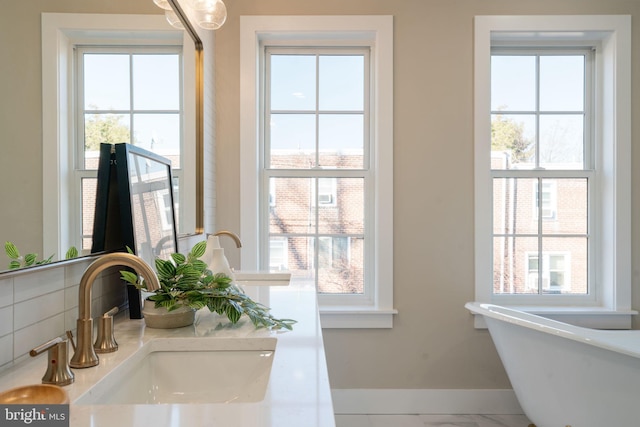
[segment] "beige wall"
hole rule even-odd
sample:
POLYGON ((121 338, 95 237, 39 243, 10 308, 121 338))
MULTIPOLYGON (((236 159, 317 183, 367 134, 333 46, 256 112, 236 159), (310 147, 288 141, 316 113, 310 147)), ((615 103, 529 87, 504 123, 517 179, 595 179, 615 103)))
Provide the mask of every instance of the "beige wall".
MULTIPOLYGON (((510 386, 487 332, 474 330, 471 317, 462 306, 473 297, 473 142, 472 137, 473 15, 491 14, 632 14, 634 19, 634 99, 638 99, 640 68, 639 40, 640 2, 625 0, 533 0, 529 1, 475 0, 320 0, 227 0, 229 20, 216 34, 217 194, 216 221, 219 229, 239 230, 239 16, 261 14, 382 14, 395 16, 394 183, 395 233, 395 306, 399 311, 392 330, 324 330, 332 388, 504 388, 510 386), (421 194, 414 193, 415 182, 421 182, 421 194)), ((0 169, 5 185, 0 186, 0 241, 14 240, 24 247, 41 247, 42 224, 40 12, 158 13, 150 0, 113 0, 109 2, 94 0, 31 0, 6 2, 0 17, 0 95, 0 169)), ((640 308, 638 257, 634 256, 634 308, 640 308)), ((640 180, 640 150, 633 150, 633 183, 640 180)), ((639 186, 633 186, 634 216, 640 212, 639 186)), ((634 111, 633 136, 640 132, 640 112, 634 111)), ((638 253, 640 237, 637 227, 633 229, 634 254, 638 253)), ((228 254, 233 265, 235 253, 228 254)))

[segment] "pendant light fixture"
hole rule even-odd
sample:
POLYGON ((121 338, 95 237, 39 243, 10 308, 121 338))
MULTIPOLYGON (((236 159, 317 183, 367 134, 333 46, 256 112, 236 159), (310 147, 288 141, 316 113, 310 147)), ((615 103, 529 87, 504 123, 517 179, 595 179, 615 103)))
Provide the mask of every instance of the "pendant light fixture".
MULTIPOLYGON (((207 30, 217 30, 223 25, 227 17, 227 13, 226 6, 222 0, 186 0, 181 5, 185 10, 186 14, 191 17, 194 23, 201 28, 207 30)), ((184 29, 184 26, 177 15, 172 9, 171 4, 166 0, 152 0, 157 6, 165 10, 165 16, 170 25, 179 29, 184 29)))

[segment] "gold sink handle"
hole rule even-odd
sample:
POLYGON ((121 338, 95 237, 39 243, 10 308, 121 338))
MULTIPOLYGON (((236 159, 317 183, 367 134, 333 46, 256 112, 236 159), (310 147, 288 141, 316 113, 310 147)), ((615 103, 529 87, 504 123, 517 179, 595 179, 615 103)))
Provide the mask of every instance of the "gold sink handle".
POLYGON ((118 345, 114 336, 114 321, 112 316, 116 314, 119 310, 118 307, 114 307, 99 318, 97 336, 94 347, 96 353, 108 353, 118 351, 118 345))
POLYGON ((35 357, 48 349, 48 356, 47 369, 42 379, 42 384, 52 384, 60 386, 64 386, 74 382, 74 375, 69 368, 68 359, 68 341, 58 337, 53 339, 33 349, 29 353, 31 357, 35 357))

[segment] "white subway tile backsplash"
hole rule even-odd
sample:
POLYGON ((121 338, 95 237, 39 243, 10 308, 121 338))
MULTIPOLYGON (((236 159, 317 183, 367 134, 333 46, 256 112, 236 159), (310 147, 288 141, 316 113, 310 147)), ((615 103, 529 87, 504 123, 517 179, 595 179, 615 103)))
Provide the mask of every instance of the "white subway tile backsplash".
MULTIPOLYGON (((9 334, 13 332, 13 306, 6 307, 0 308, 0 337, 9 334)), ((0 360, 0 366, 2 363, 0 360)))
POLYGON ((64 288, 65 296, 65 310, 68 310, 72 308, 77 307, 79 298, 79 285, 71 285, 73 286, 68 286, 64 288))
POLYGON ((43 269, 36 272, 28 273, 14 277, 14 302, 19 302, 23 301, 46 294, 63 289, 65 284, 65 280, 64 268, 51 268, 49 269, 43 269))
POLYGON ((15 304, 14 319, 14 327, 17 330, 55 315, 64 312, 64 289, 56 292, 51 293, 35 298, 30 299, 26 301, 15 304))
POLYGON ((102 296, 101 301, 100 308, 98 314, 105 312, 111 309, 116 306, 121 307, 123 300, 126 300, 126 288, 123 287, 122 289, 116 289, 112 292, 107 293, 102 296))
MULTIPOLYGON (((66 330, 75 330, 78 313, 79 282, 86 268, 93 259, 86 259, 60 265, 51 265, 37 270, 12 273, 10 278, 0 279, 0 370, 9 369, 15 364, 27 359, 29 350, 58 336, 63 336, 66 330)), ((92 298, 92 304, 94 317, 116 305, 120 306, 126 302, 126 291, 119 278, 118 268, 114 268, 97 279, 92 298)))
POLYGON ((60 313, 55 316, 21 329, 14 332, 14 359, 24 355, 34 348, 56 337, 64 334, 64 314, 60 313))
POLYGON ((76 329, 78 316, 78 312, 77 307, 72 309, 71 309, 64 312, 64 323, 65 323, 64 327, 65 331, 74 330, 76 329))
POLYGON ((13 304, 13 277, 8 279, 4 279, 0 280, 0 307, 4 307, 13 304))
POLYGON ((92 300, 91 307, 91 312, 93 317, 95 317, 101 314, 102 304, 101 297, 96 298, 95 296, 92 300))
POLYGON ((12 361, 13 357, 13 340, 14 338, 12 334, 0 337, 0 366, 4 365, 12 361))
POLYGON ((93 260, 90 258, 86 259, 86 260, 71 264, 66 265, 64 269, 65 278, 65 282, 66 286, 78 285, 83 274, 86 269, 90 264, 93 260))
POLYGON ((92 286, 91 293, 92 291, 92 298, 98 298, 102 296, 103 290, 103 284, 105 280, 104 277, 105 277, 104 272, 103 274, 98 277, 97 277, 92 286))

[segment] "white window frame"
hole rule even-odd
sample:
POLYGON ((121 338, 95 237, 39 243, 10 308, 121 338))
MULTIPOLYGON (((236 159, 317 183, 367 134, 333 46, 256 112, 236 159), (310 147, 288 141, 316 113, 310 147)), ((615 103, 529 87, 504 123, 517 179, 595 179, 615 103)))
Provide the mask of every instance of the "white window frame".
POLYGON ((384 202, 393 199, 393 16, 240 16, 241 121, 240 125, 241 161, 241 233, 244 242, 241 263, 242 269, 251 270, 259 268, 266 251, 260 241, 258 208, 259 204, 259 177, 260 133, 262 129, 259 90, 260 68, 260 49, 263 42, 288 44, 292 41, 307 41, 310 46, 321 40, 323 46, 333 42, 372 46, 371 71, 374 81, 372 107, 375 117, 372 133, 372 166, 375 171, 374 186, 373 227, 374 267, 370 287, 373 295, 368 304, 348 305, 320 305, 320 314, 323 328, 391 328, 396 311, 393 306, 393 204, 384 202), (256 248, 250 251, 244 248, 256 248))
POLYGON ((183 46, 183 78, 184 92, 183 107, 184 117, 182 130, 184 143, 182 163, 184 175, 180 185, 186 212, 181 216, 185 230, 195 229, 195 164, 195 144, 186 141, 195 141, 195 53, 193 43, 186 32, 170 27, 163 15, 151 15, 43 13, 41 23, 42 35, 43 139, 43 229, 48 231, 43 236, 43 252, 64 254, 70 246, 78 246, 82 236, 74 226, 80 222, 80 211, 72 206, 79 206, 81 194, 73 190, 73 167, 75 159, 74 100, 73 80, 75 73, 73 63, 73 49, 75 45, 108 44, 119 44, 124 39, 129 40, 133 38, 141 45, 164 45, 171 44, 183 46))
MULTIPOLYGON (((585 326, 611 328, 631 328, 631 315, 636 314, 631 308, 631 163, 631 18, 627 15, 573 15, 569 16, 475 16, 474 116, 475 179, 475 301, 515 306, 523 310, 571 321, 585 326), (594 218, 592 237, 595 242, 591 266, 593 273, 590 278, 595 289, 593 301, 583 305, 568 305, 560 296, 552 303, 533 298, 527 302, 492 293, 492 184, 490 168, 490 66, 492 41, 509 42, 515 44, 540 44, 549 40, 570 43, 592 43, 598 46, 596 53, 594 131, 596 156, 594 186, 600 190, 595 193, 598 199, 589 215, 594 218)), ((485 327, 479 315, 476 319, 476 327, 485 327)))

